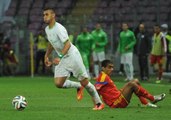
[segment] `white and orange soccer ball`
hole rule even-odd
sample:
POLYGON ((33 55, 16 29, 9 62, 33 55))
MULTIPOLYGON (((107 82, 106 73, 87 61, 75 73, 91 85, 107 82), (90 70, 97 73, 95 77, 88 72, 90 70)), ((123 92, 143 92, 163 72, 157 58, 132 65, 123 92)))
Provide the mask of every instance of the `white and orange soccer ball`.
POLYGON ((20 95, 16 96, 15 96, 12 101, 12 105, 13 105, 15 109, 20 111, 25 109, 27 105, 27 101, 25 97, 20 95))

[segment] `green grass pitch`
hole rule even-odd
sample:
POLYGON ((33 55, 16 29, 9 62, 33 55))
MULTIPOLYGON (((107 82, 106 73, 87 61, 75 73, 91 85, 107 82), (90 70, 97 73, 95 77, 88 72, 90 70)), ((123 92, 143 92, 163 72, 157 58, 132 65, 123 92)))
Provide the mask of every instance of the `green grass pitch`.
MULTIPOLYGON (((92 109, 93 105, 91 99, 84 89, 84 96, 83 100, 78 102, 76 99, 76 89, 59 89, 55 87, 53 81, 53 77, 33 77, 35 78, 27 77, 0 77, 0 120, 136 120, 171 120, 171 94, 169 94, 169 89, 171 89, 171 84, 169 83, 156 84, 144 82, 142 84, 149 92, 153 94, 166 93, 166 99, 158 103, 159 108, 142 108, 138 107, 139 100, 133 95, 132 101, 127 108, 123 109, 112 109, 105 105, 105 109, 101 111, 93 111, 92 109), (28 105, 24 111, 18 111, 14 109, 11 103, 12 99, 17 95, 21 95, 25 96, 28 102, 28 105)), ((124 85, 124 81, 120 78, 115 82, 119 89, 124 85)))

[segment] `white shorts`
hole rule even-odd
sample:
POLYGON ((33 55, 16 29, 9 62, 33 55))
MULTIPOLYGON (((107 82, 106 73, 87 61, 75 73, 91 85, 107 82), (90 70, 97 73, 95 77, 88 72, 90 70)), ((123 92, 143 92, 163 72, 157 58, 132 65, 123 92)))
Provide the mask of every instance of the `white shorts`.
POLYGON ((77 49, 72 49, 72 52, 71 52, 63 57, 58 65, 55 66, 54 76, 55 78, 58 77, 69 77, 72 71, 74 77, 78 78, 79 81, 84 80, 82 79, 88 78, 88 75, 85 67, 83 63, 83 61, 79 52, 77 49))
POLYGON ((101 61, 105 60, 105 55, 104 51, 100 52, 93 52, 93 59, 94 61, 98 61, 103 62, 101 61))
POLYGON ((133 57, 133 53, 131 52, 129 53, 127 53, 121 54, 121 63, 126 64, 124 63, 131 64, 132 64, 133 57))

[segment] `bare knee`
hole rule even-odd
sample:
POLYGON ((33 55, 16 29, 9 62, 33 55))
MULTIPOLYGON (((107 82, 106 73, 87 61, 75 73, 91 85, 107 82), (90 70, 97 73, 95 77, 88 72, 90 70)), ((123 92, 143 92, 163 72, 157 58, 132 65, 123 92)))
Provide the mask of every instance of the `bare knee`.
POLYGON ((138 85, 137 81, 130 81, 128 84, 130 88, 134 91, 137 91, 139 87, 139 83, 138 85))
POLYGON ((65 80, 59 78, 55 78, 54 81, 55 86, 58 88, 63 88, 63 83, 64 85, 65 80))
POLYGON ((59 82, 56 82, 55 80, 55 86, 58 88, 62 88, 63 86, 64 85, 59 82))
POLYGON ((139 80, 137 79, 133 79, 135 80, 131 80, 134 82, 138 84, 139 84, 139 80))
POLYGON ((128 86, 130 86, 132 88, 137 85, 136 81, 133 80, 133 81, 128 82, 128 86))
POLYGON ((64 86, 61 84, 56 84, 54 85, 58 88, 62 88, 64 86))
POLYGON ((89 82, 87 78, 86 78, 80 82, 83 87, 87 86, 87 85, 89 82))

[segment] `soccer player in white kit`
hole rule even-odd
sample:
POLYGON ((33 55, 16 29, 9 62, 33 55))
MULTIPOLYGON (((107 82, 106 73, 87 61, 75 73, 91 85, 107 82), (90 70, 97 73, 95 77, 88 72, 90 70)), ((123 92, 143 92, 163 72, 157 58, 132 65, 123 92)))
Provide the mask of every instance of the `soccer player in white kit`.
POLYGON ((44 22, 48 24, 48 25, 45 29, 49 43, 45 56, 45 65, 47 66, 51 66, 52 64, 56 64, 54 74, 54 80, 56 87, 61 88, 77 88, 77 99, 80 100, 82 99, 83 91, 83 87, 85 88, 92 98, 95 105, 93 109, 94 110, 101 110, 105 107, 101 100, 93 84, 91 84, 88 80, 88 75, 87 73, 80 54, 77 48, 70 42, 67 31, 66 31, 65 27, 60 24, 61 23, 56 22, 55 18, 56 16, 54 11, 53 8, 45 8, 43 14, 44 18, 44 22), (53 49, 57 52, 58 56, 58 57, 51 61, 50 62, 49 57, 53 49), (69 78, 71 71, 75 77, 78 78, 79 82, 75 82, 68 79, 68 76, 69 78))

